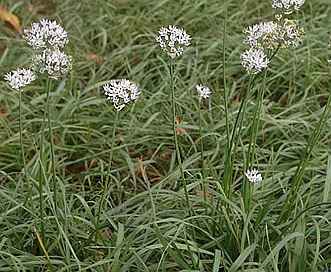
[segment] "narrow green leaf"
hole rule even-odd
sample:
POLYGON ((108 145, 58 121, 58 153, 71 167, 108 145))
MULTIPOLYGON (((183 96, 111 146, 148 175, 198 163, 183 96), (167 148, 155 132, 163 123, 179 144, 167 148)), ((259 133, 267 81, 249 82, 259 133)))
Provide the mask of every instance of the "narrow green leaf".
POLYGON ((180 267, 187 269, 191 268, 190 267, 176 251, 172 249, 171 245, 168 243, 162 234, 160 230, 155 222, 153 222, 154 229, 158 239, 164 248, 169 254, 177 263, 180 267))
POLYGON ((246 259, 256 247, 257 246, 256 244, 252 244, 246 248, 245 249, 238 257, 234 263, 232 265, 228 271, 229 272, 236 272, 244 262, 246 259))
POLYGON ((260 269, 263 269, 270 261, 276 255, 278 255, 281 248, 285 246, 290 240, 303 235, 304 234, 296 232, 287 236, 279 242, 271 252, 266 258, 262 264, 260 265, 260 269))
POLYGON ((212 272, 218 272, 220 267, 221 262, 222 254, 221 250, 216 249, 215 252, 213 266, 212 272))

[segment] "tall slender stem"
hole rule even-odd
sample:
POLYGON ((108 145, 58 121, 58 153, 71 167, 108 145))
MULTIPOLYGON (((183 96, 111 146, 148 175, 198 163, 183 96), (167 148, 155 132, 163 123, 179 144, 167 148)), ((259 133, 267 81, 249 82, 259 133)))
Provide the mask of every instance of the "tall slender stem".
POLYGON ((102 195, 100 200, 97 214, 97 218, 95 234, 95 243, 96 245, 98 240, 99 234, 99 229, 101 213, 103 206, 107 190, 109 186, 110 177, 111 165, 112 167, 113 154, 115 143, 115 137, 118 119, 118 115, 119 113, 120 112, 116 111, 114 124, 113 125, 112 140, 110 154, 108 160, 108 164, 106 174, 106 178, 105 183, 103 187, 102 195))
POLYGON ((231 186, 232 172, 235 158, 236 154, 236 150, 239 143, 239 138, 241 133, 244 116, 246 109, 247 103, 247 99, 250 92, 251 86, 254 81, 256 77, 253 78, 251 75, 250 80, 248 86, 241 103, 238 114, 235 121, 231 136, 230 143, 230 149, 228 150, 227 159, 225 163, 224 181, 225 183, 225 194, 226 194, 229 199, 232 195, 231 186))
POLYGON ((230 1, 226 1, 225 6, 225 10, 223 26, 223 41, 222 51, 223 49, 222 58, 223 66, 222 70, 223 78, 223 89, 224 89, 223 93, 225 117, 226 129, 226 150, 228 150, 231 148, 230 135, 229 121, 228 110, 228 94, 226 76, 226 51, 227 31, 227 26, 228 6, 228 2, 230 1))
POLYGON ((171 58, 170 59, 170 71, 171 91, 172 112, 172 119, 173 133, 176 151, 177 160, 179 167, 183 184, 183 185, 187 207, 189 208, 189 199, 186 181, 184 172, 182 162, 179 144, 177 136, 176 125, 175 121, 176 115, 175 93, 174 73, 174 69, 171 58))
POLYGON ((25 153, 23 141, 23 134, 22 115, 22 90, 19 90, 19 122, 20 140, 21 154, 23 162, 23 169, 24 167, 23 175, 26 180, 26 183, 28 187, 29 192, 28 196, 25 201, 24 204, 25 206, 26 201, 29 199, 31 203, 31 208, 34 213, 34 206, 32 198, 32 190, 30 182, 30 177, 28 171, 25 157, 25 153))
POLYGON ((257 135, 259 130, 261 111, 266 85, 267 73, 267 69, 264 69, 262 75, 263 79, 261 88, 259 88, 258 92, 258 96, 257 105, 255 108, 253 118, 250 135, 250 138, 248 150, 248 156, 246 166, 251 167, 253 167, 254 163, 254 157, 257 139, 257 135))
POLYGON ((201 164, 202 170, 203 188, 204 206, 205 212, 207 215, 207 189, 205 177, 206 175, 205 171, 206 172, 204 160, 204 154, 203 150, 204 146, 204 143, 202 135, 202 126, 201 107, 201 99, 199 99, 199 105, 198 109, 199 113, 199 130, 200 146, 201 164))
MULTIPOLYGON (((258 93, 257 105, 254 111, 253 118, 250 129, 250 137, 249 141, 246 161, 244 165, 244 173, 249 169, 253 168, 254 164, 255 151, 257 139, 257 135, 259 130, 260 119, 261 113, 261 108, 262 106, 266 83, 267 69, 264 69, 262 74, 263 80, 261 88, 259 88, 258 93)), ((252 185, 247 179, 243 179, 242 192, 244 204, 246 211, 249 212, 251 207, 252 193, 252 185)), ((248 91, 251 92, 251 90, 248 91)))
MULTIPOLYGON (((226 77, 226 56, 227 26, 228 12, 229 0, 225 1, 224 17, 223 26, 222 53, 222 60, 223 68, 222 66, 223 84, 223 96, 224 110, 226 130, 226 145, 225 152, 224 167, 223 178, 221 172, 220 172, 219 176, 219 180, 222 180, 223 191, 228 192, 230 186, 231 187, 230 183, 231 181, 229 176, 229 172, 233 170, 227 169, 229 166, 231 158, 230 157, 232 143, 231 145, 230 131, 229 120, 228 97, 228 91, 226 77)), ((215 210, 218 210, 221 201, 218 198, 215 210)), ((229 197, 229 192, 225 194, 229 197)), ((215 231, 215 222, 213 228, 215 231)))
POLYGON ((22 157, 23 161, 24 171, 26 177, 28 180, 28 175, 26 173, 26 168, 25 153, 24 151, 22 129, 23 131, 22 124, 22 90, 19 90, 19 124, 20 138, 20 142, 22 157))
POLYGON ((39 161, 40 165, 38 178, 39 180, 39 184, 38 188, 39 194, 39 207, 40 211, 41 231, 41 237, 42 241, 45 241, 45 237, 44 210, 44 200, 43 189, 45 178, 44 172, 45 170, 45 159, 46 161, 44 154, 44 146, 45 130, 46 110, 44 112, 43 121, 41 127, 41 132, 39 150, 39 161))
POLYGON ((226 53, 227 31, 227 26, 228 10, 229 0, 227 0, 225 3, 224 19, 223 26, 223 48, 222 46, 223 54, 222 52, 223 68, 222 72, 223 74, 223 99, 225 115, 226 133, 226 142, 225 165, 225 169, 222 180, 223 184, 223 189, 229 199, 231 196, 231 187, 232 167, 233 169, 232 161, 233 161, 231 156, 233 141, 233 135, 234 129, 231 138, 230 131, 229 120, 228 97, 228 91, 226 77, 226 53))
POLYGON ((46 108, 47 120, 50 140, 50 147, 51 155, 50 153, 51 159, 51 164, 52 180, 54 200, 54 211, 56 215, 57 213, 57 191, 56 170, 56 165, 55 158, 54 143, 53 132, 51 118, 50 103, 50 99, 51 85, 52 79, 48 77, 47 82, 47 91, 46 108))

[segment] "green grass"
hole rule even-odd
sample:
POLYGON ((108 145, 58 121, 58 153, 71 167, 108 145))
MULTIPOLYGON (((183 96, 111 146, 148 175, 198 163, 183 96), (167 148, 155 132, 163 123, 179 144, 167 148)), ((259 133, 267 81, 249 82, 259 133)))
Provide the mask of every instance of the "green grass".
MULTIPOLYGON (((37 1, 29 8, 26 1, 0 1, 2 7, 18 16, 23 28, 42 18, 56 20, 68 31, 70 40, 65 49, 74 59, 73 70, 52 84, 49 113, 51 118, 56 168, 56 199, 53 189, 51 160, 50 135, 44 116, 47 100, 46 79, 40 78, 24 89, 22 96, 22 129, 26 168, 21 155, 19 120, 19 94, 2 81, 0 88, 0 271, 281 271, 331 271, 331 130, 330 115, 327 108, 324 124, 316 143, 312 141, 328 100, 331 88, 330 67, 327 62, 331 52, 328 47, 331 21, 329 0, 307 1, 302 8, 290 16, 299 20, 306 33, 303 44, 294 49, 280 50, 272 60, 267 71, 264 96, 262 101, 254 155, 249 154, 252 122, 263 80, 261 75, 255 81, 249 96, 230 174, 230 184, 224 184, 227 144, 227 119, 231 132, 250 79, 241 65, 239 55, 247 48, 242 44, 244 28, 260 21, 273 20, 275 12, 267 0, 229 0, 225 34, 224 29, 226 1, 173 1, 127 0, 37 1), (159 28, 170 24, 184 28, 192 37, 192 44, 179 59, 174 59, 176 115, 181 122, 177 127, 182 133, 177 135, 188 194, 183 185, 173 137, 171 87, 168 58, 155 41, 159 28), (113 131, 116 114, 114 107, 103 96, 102 85, 124 76, 137 84, 142 93, 138 100, 124 108, 119 114, 114 139, 113 131), (251 194, 243 195, 244 173, 251 159, 262 174, 264 182, 247 187, 251 194), (201 102, 201 117, 195 86, 198 82, 208 86, 213 93, 210 98, 201 102), (102 202, 110 153, 112 157, 108 187, 102 202), (44 148, 40 150, 40 139, 44 138, 44 148), (205 171, 201 171, 203 156, 205 171), (201 140, 203 140, 203 152, 201 157, 201 140)), ((32 51, 11 26, 0 21, 0 75, 28 64, 32 51)))

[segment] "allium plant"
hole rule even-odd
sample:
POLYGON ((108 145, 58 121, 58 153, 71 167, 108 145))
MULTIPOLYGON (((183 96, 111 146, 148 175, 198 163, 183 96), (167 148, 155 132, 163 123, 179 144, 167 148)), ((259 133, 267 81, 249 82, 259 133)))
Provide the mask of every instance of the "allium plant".
POLYGON ((242 193, 244 201, 245 208, 249 210, 251 209, 252 192, 253 188, 251 187, 249 183, 258 183, 263 181, 262 175, 259 173, 257 169, 253 168, 253 170, 247 170, 245 173, 245 175, 248 181, 244 180, 243 182, 242 189, 242 193))
POLYGON ((61 48, 69 42, 68 35, 61 25, 59 25, 56 21, 52 21, 43 19, 38 23, 32 23, 31 28, 23 30, 23 37, 29 45, 31 45, 34 49, 38 49, 55 48, 53 47, 61 48))
POLYGON ((243 33, 247 34, 243 42, 245 44, 255 48, 261 48, 275 50, 279 47, 288 48, 286 47, 294 46, 292 47, 298 46, 301 42, 301 37, 304 31, 299 25, 298 20, 290 20, 285 18, 283 22, 274 22, 272 21, 259 23, 244 29, 243 33))
POLYGON ((205 99, 209 97, 211 93, 210 89, 206 86, 204 86, 200 84, 201 85, 197 85, 195 86, 196 90, 198 93, 199 98, 203 99, 201 98, 205 99))
POLYGON ((304 30, 299 25, 298 20, 291 20, 286 18, 281 20, 282 16, 278 15, 277 18, 277 22, 270 21, 268 22, 263 22, 250 26, 243 30, 243 33, 248 34, 244 39, 243 43, 250 46, 250 49, 241 54, 242 63, 248 74, 256 74, 261 72, 263 68, 267 68, 269 61, 269 57, 266 52, 272 53, 280 48, 297 47, 301 42, 301 37, 304 33, 304 30))
POLYGON ((135 100, 139 97, 140 93, 140 92, 135 84, 126 79, 122 79, 120 80, 111 80, 110 84, 105 84, 104 87, 103 85, 104 93, 107 99, 112 101, 115 108, 118 111, 122 110, 125 106, 127 104, 131 101, 135 100))
POLYGON ((42 53, 34 56, 31 60, 31 65, 35 71, 36 70, 42 74, 46 73, 49 77, 56 80, 62 75, 66 74, 72 67, 72 57, 63 52, 56 48, 52 49, 46 48, 42 53))
POLYGON ((300 45, 302 42, 302 36, 305 33, 303 28, 299 26, 299 21, 297 20, 292 20, 285 18, 283 23, 284 24, 279 27, 278 31, 280 39, 280 45, 284 48, 292 47, 296 47, 300 45))
POLYGON ((176 116, 175 91, 175 85, 174 66, 172 60, 173 59, 182 55, 184 51, 184 48, 190 45, 191 36, 187 34, 185 30, 181 28, 177 28, 176 26, 169 25, 168 28, 163 27, 159 29, 158 33, 159 35, 156 39, 163 51, 167 52, 168 56, 170 57, 169 62, 169 69, 170 73, 169 75, 170 79, 171 91, 172 122, 173 134, 176 151, 177 160, 181 174, 185 195, 187 207, 190 207, 188 192, 182 162, 180 150, 179 143, 177 136, 176 124, 175 120, 176 116))
POLYGON ((243 67, 245 68, 248 74, 256 74, 260 73, 263 69, 267 67, 270 61, 269 60, 263 50, 258 48, 251 47, 249 50, 247 50, 240 55, 242 62, 243 67))
MULTIPOLYGON (((32 191, 30 187, 31 186, 29 180, 29 175, 25 158, 25 154, 23 142, 23 136, 22 113, 22 94, 23 88, 32 83, 36 78, 36 77, 33 71, 29 69, 21 68, 19 68, 11 72, 7 73, 6 72, 4 79, 9 82, 10 87, 14 89, 19 91, 19 128, 20 142, 21 156, 23 163, 24 171, 22 171, 24 174, 26 179, 26 183, 29 188, 29 192, 31 193, 32 191)), ((32 204, 33 203, 31 195, 30 193, 30 198, 31 202, 32 204)), ((32 210, 34 210, 33 205, 33 204, 31 206, 32 210)))
MULTIPOLYGON (((253 118, 250 127, 250 139, 246 159, 246 164, 248 168, 252 166, 253 162, 259 129, 261 108, 266 86, 267 70, 268 65, 279 49, 283 48, 296 47, 301 43, 301 37, 305 32, 299 25, 298 20, 291 20, 283 17, 283 13, 275 15, 276 21, 261 22, 246 28, 242 31, 246 36, 243 41, 244 44, 249 46, 250 48, 244 51, 240 56, 243 66, 248 74, 251 75, 249 83, 237 117, 236 127, 233 128, 233 133, 234 145, 238 144, 239 135, 241 132, 242 122, 246 107, 248 98, 252 88, 252 84, 255 80, 258 74, 262 72, 263 79, 261 87, 258 90, 257 105, 254 110, 253 118), (238 131, 236 132, 237 127, 238 131)), ((305 1, 286 0, 278 1, 274 0, 273 6, 288 11, 292 9, 299 9, 305 1)), ((250 202, 252 194, 250 186, 244 180, 242 188, 242 192, 246 209, 250 210, 250 202)), ((256 172, 258 171, 254 169, 246 173, 246 177, 253 182, 259 181, 262 177, 256 172)), ((233 163, 234 155, 230 155, 233 163)))
POLYGON ((207 187, 205 183, 205 171, 206 173, 204 158, 204 154, 203 149, 204 151, 204 145, 202 129, 201 104, 202 100, 203 99, 207 99, 211 94, 210 88, 201 84, 197 84, 195 87, 198 94, 199 100, 199 104, 198 108, 199 114, 199 128, 200 150, 201 159, 202 171, 203 182, 203 186, 204 206, 206 214, 207 212, 207 187))
POLYGON ((36 79, 36 77, 34 73, 31 69, 19 68, 18 69, 13 71, 6 74, 5 75, 5 80, 7 80, 10 86, 14 89, 22 91, 24 87, 32 82, 36 79))
MULTIPOLYGON (((30 28, 23 30, 23 38, 35 51, 34 55, 31 59, 31 69, 41 74, 45 74, 48 76, 46 86, 47 93, 46 100, 46 108, 44 118, 44 123, 42 127, 42 136, 40 142, 40 158, 43 158, 44 147, 45 129, 44 127, 47 119, 48 131, 49 131, 51 164, 50 168, 52 173, 53 193, 54 199, 52 202, 54 205, 53 209, 57 214, 57 192, 56 161, 54 147, 54 141, 50 107, 52 84, 53 79, 57 80, 62 75, 66 74, 72 67, 72 57, 61 51, 61 50, 69 41, 67 32, 57 22, 44 19, 37 23, 32 23, 30 28)), ((43 209, 43 195, 44 179, 39 179, 39 193, 41 216, 42 239, 45 238, 43 209)), ((42 172, 45 162, 41 162, 42 166, 40 168, 42 172)), ((41 172, 40 177, 44 174, 41 172)))
POLYGON ((190 35, 187 34, 186 31, 181 28, 177 28, 176 26, 169 25, 168 28, 163 27, 159 29, 158 34, 159 32, 159 35, 156 39, 163 51, 167 52, 170 57, 173 58, 177 57, 183 54, 184 50, 184 48, 190 45, 190 41, 191 39, 190 35))
POLYGON ((275 9, 279 9, 285 14, 289 14, 293 12, 295 10, 299 10, 301 6, 305 3, 305 0, 273 0, 273 2, 272 7, 275 9))
POLYGON ((253 183, 262 182, 263 178, 262 180, 262 175, 254 168, 252 171, 248 170, 247 171, 245 174, 245 175, 249 181, 253 183))
POLYGON ((58 79, 62 75, 66 74, 72 67, 72 57, 61 51, 60 49, 64 47, 69 41, 68 35, 61 25, 59 25, 56 21, 52 21, 43 19, 38 23, 32 23, 30 28, 23 30, 23 37, 27 43, 33 47, 36 51, 35 56, 31 60, 31 67, 35 70, 42 74, 47 73, 50 78, 54 79, 58 79))
POLYGON ((115 139, 118 117, 120 111, 129 103, 135 100, 139 97, 141 93, 135 83, 134 83, 127 79, 123 79, 119 80, 111 80, 109 84, 103 85, 104 94, 106 97, 106 99, 112 101, 113 104, 116 110, 115 118, 113 124, 112 139, 106 174, 106 178, 103 185, 103 192, 99 203, 99 207, 96 215, 97 219, 95 229, 96 229, 95 234, 93 233, 90 235, 95 235, 95 243, 97 243, 99 236, 99 226, 101 214, 102 209, 110 179, 110 174, 115 144, 115 139))
POLYGON ((243 33, 247 34, 247 35, 244 40, 243 43, 252 47, 263 47, 263 44, 267 44, 267 48, 275 48, 274 44, 278 45, 276 31, 278 27, 278 22, 269 21, 267 22, 261 22, 257 24, 250 26, 243 30, 243 33))

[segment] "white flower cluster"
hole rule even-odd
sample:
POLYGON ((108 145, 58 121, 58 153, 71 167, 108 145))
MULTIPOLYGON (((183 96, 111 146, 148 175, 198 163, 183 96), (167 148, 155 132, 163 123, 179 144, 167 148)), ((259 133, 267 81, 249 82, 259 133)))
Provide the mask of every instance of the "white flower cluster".
POLYGON ((283 48, 291 47, 295 47, 301 44, 302 42, 301 36, 304 34, 304 29, 299 26, 299 21, 297 20, 293 20, 287 19, 285 18, 282 26, 278 29, 280 40, 282 41, 281 44, 283 48))
POLYGON ((66 73, 71 69, 72 65, 72 57, 61 51, 60 48, 64 47, 69 41, 67 33, 56 21, 52 21, 43 19, 38 23, 32 23, 30 30, 25 28, 23 37, 27 43, 37 50, 42 50, 41 54, 37 54, 33 57, 31 61, 31 65, 33 69, 38 71, 42 74, 46 72, 50 78, 57 79, 62 75, 66 73))
POLYGON ((252 47, 248 50, 247 50, 240 55, 242 62, 243 67, 245 68, 248 74, 257 74, 261 72, 263 68, 266 68, 270 62, 263 50, 258 48, 252 47))
POLYGON ((200 84, 201 85, 197 85, 195 86, 196 90, 198 93, 199 98, 201 98, 205 99, 209 97, 211 93, 210 89, 206 86, 204 86, 200 84))
POLYGON ((106 84, 103 86, 104 92, 105 95, 107 99, 112 101, 115 108, 118 111, 122 110, 126 104, 127 104, 131 101, 135 100, 139 97, 140 93, 140 92, 135 84, 126 79, 122 79, 120 80, 111 80, 110 84, 106 84))
POLYGON ((282 10, 284 14, 289 14, 293 12, 295 10, 299 10, 301 6, 305 3, 305 0, 273 0, 273 2, 272 7, 275 9, 280 9, 282 10))
POLYGON ((156 39, 163 51, 167 52, 170 57, 173 58, 180 56, 183 52, 185 47, 189 46, 190 44, 191 37, 186 32, 186 31, 181 28, 177 28, 176 26, 169 25, 168 28, 163 27, 158 31, 159 35, 156 39))
POLYGON ((299 45, 301 42, 301 36, 305 31, 300 27, 298 20, 291 20, 285 18, 283 22, 279 23, 271 21, 267 22, 262 22, 249 27, 243 30, 243 33, 247 34, 243 42, 243 43, 252 47, 261 48, 265 48, 269 49, 274 50, 281 46, 285 48, 292 46, 294 47, 299 45))
POLYGON ((278 24, 272 21, 268 21, 270 22, 261 22, 261 23, 250 26, 243 30, 243 33, 247 34, 247 35, 244 40, 243 43, 252 47, 261 47, 262 44, 268 44, 270 46, 269 44, 274 44, 277 37, 275 34, 278 27, 278 24))
POLYGON ((63 52, 58 49, 54 49, 52 50, 47 48, 40 54, 35 55, 32 59, 31 61, 32 65, 32 67, 35 67, 40 70, 38 71, 42 74, 46 72, 49 76, 50 78, 57 79, 68 71, 71 70, 72 64, 72 58, 63 52))
MULTIPOLYGON (((327 60, 329 61, 328 62, 331 64, 331 58, 327 60)), ((329 43, 329 47, 331 47, 331 41, 329 43)), ((331 39, 331 37, 329 38, 331 39)))
POLYGON ((58 47, 62 48, 66 44, 69 42, 68 36, 66 31, 56 21, 52 21, 43 19, 38 23, 32 23, 30 29, 24 29, 23 32, 24 33, 23 37, 29 45, 31 45, 34 49, 38 49, 54 47, 58 47))
POLYGON ((18 69, 13 71, 6 74, 5 75, 5 80, 7 80, 9 84, 13 89, 22 90, 22 88, 29 84, 36 79, 35 75, 32 70, 23 68, 21 70, 20 68, 18 69))
POLYGON ((278 22, 268 21, 270 22, 263 22, 250 26, 242 31, 247 35, 244 40, 243 43, 250 46, 250 49, 241 54, 242 63, 248 74, 256 74, 268 66, 269 60, 265 51, 275 50, 280 47, 285 48, 298 46, 301 42, 301 37, 304 33, 304 30, 299 25, 298 20, 292 20, 285 18, 283 21, 281 15, 276 16, 278 22))
POLYGON ((258 182, 262 182, 263 179, 262 178, 261 174, 254 168, 252 171, 248 170, 247 171, 245 174, 245 175, 250 182, 254 183, 258 182))

